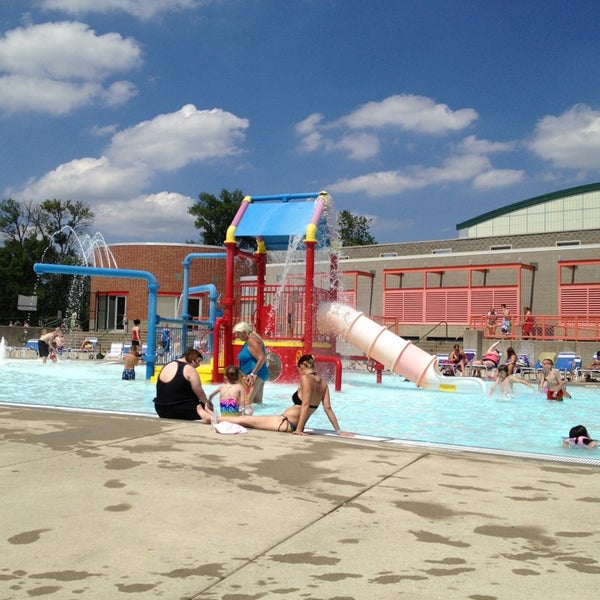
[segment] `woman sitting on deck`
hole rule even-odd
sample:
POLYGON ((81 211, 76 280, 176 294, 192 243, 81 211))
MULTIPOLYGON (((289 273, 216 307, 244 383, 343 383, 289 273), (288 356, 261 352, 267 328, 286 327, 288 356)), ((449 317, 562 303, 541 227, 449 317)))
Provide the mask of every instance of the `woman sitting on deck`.
POLYGON ((293 405, 289 407, 280 415, 255 415, 233 416, 221 416, 218 422, 229 421, 250 428, 281 432, 290 432, 296 435, 308 435, 304 430, 305 424, 318 407, 322 404, 331 424, 338 435, 352 438, 353 434, 341 431, 335 414, 331 406, 329 390, 327 382, 315 372, 315 361, 311 355, 302 355, 296 364, 300 374, 300 380, 298 389, 292 396, 293 405))

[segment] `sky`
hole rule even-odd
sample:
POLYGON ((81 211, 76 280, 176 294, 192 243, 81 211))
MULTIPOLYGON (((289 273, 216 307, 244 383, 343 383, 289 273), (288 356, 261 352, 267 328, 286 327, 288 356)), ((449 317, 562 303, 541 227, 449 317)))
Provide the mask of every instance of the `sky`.
POLYGON ((51 198, 84 202, 96 213, 91 233, 99 232, 107 242, 181 242, 201 240, 188 209, 203 191, 218 196, 223 188, 252 196, 329 191, 336 208, 370 219, 370 232, 379 244, 457 238, 456 224, 500 207, 546 193, 600 181, 600 2, 577 0, 0 0, 0 198, 38 203, 51 198))

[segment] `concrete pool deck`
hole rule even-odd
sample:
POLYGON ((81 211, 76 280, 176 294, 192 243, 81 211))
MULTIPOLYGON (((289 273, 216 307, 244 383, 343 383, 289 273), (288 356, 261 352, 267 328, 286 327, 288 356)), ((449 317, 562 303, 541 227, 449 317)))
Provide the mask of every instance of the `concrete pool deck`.
POLYGON ((595 589, 600 571, 600 490, 598 466, 449 451, 321 435, 302 437, 257 431, 235 436, 219 435, 203 424, 144 417, 0 406, 2 503, 3 526, 0 579, 0 600, 22 598, 136 598, 249 600, 267 597, 325 599, 503 599, 532 597, 563 598, 595 589))

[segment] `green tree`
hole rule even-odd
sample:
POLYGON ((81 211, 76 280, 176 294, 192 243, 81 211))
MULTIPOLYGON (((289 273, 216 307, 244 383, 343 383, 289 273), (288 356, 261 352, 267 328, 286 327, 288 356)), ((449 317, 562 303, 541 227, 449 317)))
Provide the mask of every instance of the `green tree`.
MULTIPOLYGON (((208 245, 223 246, 226 239, 227 230, 240 207, 244 197, 243 191, 237 189, 231 192, 223 188, 218 198, 211 194, 205 192, 199 193, 199 201, 188 209, 188 213, 195 217, 195 227, 201 231, 201 242, 208 245)), ((255 241, 250 238, 243 238, 239 240, 241 248, 253 248, 255 241)))
POLYGON ((75 310, 86 319, 89 312, 89 293, 85 293, 85 289, 89 289, 89 277, 83 283, 84 293, 73 294, 73 276, 51 274, 40 277, 34 273, 33 266, 35 262, 78 264, 80 260, 75 236, 84 234, 93 221, 94 214, 89 207, 80 202, 47 200, 39 204, 18 202, 10 198, 0 201, 0 235, 4 244, 0 247, 0 276, 5 283, 0 289, 0 314, 5 320, 16 316, 18 294, 38 296, 38 313, 32 318, 43 321, 57 317, 59 312, 66 316, 67 312, 75 310))
POLYGON ((369 229, 373 219, 364 216, 356 215, 346 210, 342 210, 338 215, 337 223, 338 225, 340 240, 343 246, 350 246, 373 245, 378 243, 370 233, 369 229))

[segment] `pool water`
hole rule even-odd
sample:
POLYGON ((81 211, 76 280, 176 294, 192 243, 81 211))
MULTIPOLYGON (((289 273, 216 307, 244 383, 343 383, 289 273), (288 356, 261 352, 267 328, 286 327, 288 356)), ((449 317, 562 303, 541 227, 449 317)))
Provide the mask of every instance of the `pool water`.
MULTIPOLYGON (((436 392, 416 388, 414 384, 394 375, 384 374, 382 384, 376 384, 375 375, 364 372, 344 371, 342 391, 336 393, 331 386, 332 405, 342 428, 364 436, 390 438, 420 443, 450 445, 489 449, 495 451, 541 454, 570 457, 600 463, 600 449, 562 448, 561 441, 571 426, 585 424, 593 438, 600 436, 600 412, 598 408, 598 386, 571 386, 569 390, 573 398, 560 402, 549 402, 544 395, 521 385, 515 385, 516 397, 491 396, 436 392)), ((144 380, 145 367, 138 367, 136 381, 121 381, 122 365, 98 360, 78 361, 65 360, 44 365, 40 361, 6 359, 0 362, 0 402, 155 415, 153 405, 156 385, 144 380)), ((295 385, 267 384, 265 388, 265 403, 256 408, 256 414, 278 414, 288 407, 295 385)), ((319 408, 309 421, 309 428, 331 430, 331 426, 323 410, 319 408)), ((208 384, 205 388, 208 394, 215 388, 208 384)))

